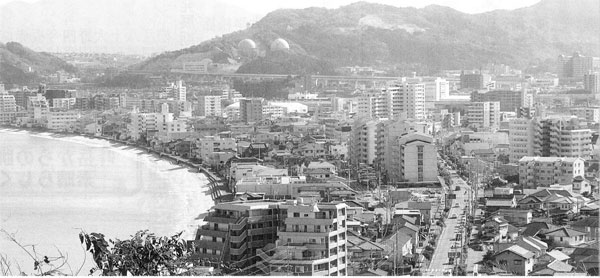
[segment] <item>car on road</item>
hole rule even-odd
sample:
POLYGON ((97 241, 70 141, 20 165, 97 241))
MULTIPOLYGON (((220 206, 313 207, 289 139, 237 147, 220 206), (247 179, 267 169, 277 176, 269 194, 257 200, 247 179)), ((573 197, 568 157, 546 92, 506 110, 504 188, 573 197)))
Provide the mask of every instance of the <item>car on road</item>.
POLYGON ((457 215, 456 214, 452 214, 450 218, 451 219, 456 219, 457 217, 457 215))
POLYGON ((450 269, 446 269, 443 271, 443 275, 446 276, 452 276, 452 270, 450 269))

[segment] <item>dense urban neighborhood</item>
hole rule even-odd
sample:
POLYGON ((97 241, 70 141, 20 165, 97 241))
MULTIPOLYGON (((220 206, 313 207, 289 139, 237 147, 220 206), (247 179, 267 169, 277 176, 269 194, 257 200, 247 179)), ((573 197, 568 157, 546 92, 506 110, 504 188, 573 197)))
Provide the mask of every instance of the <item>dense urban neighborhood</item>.
MULTIPOLYGON (((179 53, 167 71, 134 70, 114 61, 137 61, 138 57, 74 53, 58 55, 81 70, 61 70, 43 74, 34 82, 0 84, 0 130, 92 138, 107 141, 116 146, 127 146, 206 176, 207 184, 188 184, 208 189, 212 207, 208 211, 196 210, 200 224, 193 227, 193 234, 184 240, 194 271, 182 274, 248 276, 469 276, 494 275, 543 276, 599 276, 600 148, 600 58, 588 53, 556 53, 553 70, 526 70, 499 63, 481 63, 480 68, 454 68, 424 73, 380 65, 338 66, 333 73, 256 73, 231 70, 232 64, 243 67, 261 67, 250 62, 258 60, 296 61, 291 51, 298 48, 285 37, 274 38, 267 44, 249 36, 239 41, 232 55, 216 54, 216 47, 202 54, 179 53)), ((31 67, 20 65, 25 72, 32 72, 31 67)))

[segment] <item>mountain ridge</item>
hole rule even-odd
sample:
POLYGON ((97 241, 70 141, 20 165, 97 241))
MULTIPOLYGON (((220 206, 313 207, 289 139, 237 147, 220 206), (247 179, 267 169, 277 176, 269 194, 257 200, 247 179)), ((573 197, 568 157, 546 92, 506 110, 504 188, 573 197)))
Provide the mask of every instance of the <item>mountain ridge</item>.
POLYGON ((13 84, 27 84, 40 81, 40 74, 46 74, 55 73, 60 70, 72 73, 78 71, 75 67, 57 57, 45 52, 36 52, 24 46, 17 42, 8 42, 5 44, 0 42, 0 83, 13 84))
MULTIPOLYGON (((598 56, 600 47, 599 26, 600 13, 594 0, 579 0, 577 6, 565 0, 543 0, 535 5, 514 10, 499 10, 477 14, 467 14, 441 5, 430 5, 423 8, 400 8, 388 5, 359 2, 335 9, 317 8, 275 10, 268 14, 249 28, 224 35, 188 48, 178 50, 177 53, 198 53, 216 46, 226 55, 234 59, 238 58, 237 43, 243 39, 254 39, 260 50, 268 53, 269 43, 280 36, 290 44, 291 55, 303 55, 310 59, 330 64, 334 67, 360 65, 402 65, 421 64, 430 71, 443 69, 472 68, 488 63, 500 63, 522 68, 541 63, 549 63, 559 55, 580 51, 590 56, 598 56)), ((167 52, 138 65, 137 69, 156 68, 154 62, 160 60, 164 71, 173 66, 169 57, 176 56, 176 52, 167 52)), ((244 62, 244 72, 260 73, 265 70, 251 71, 253 60, 244 62)), ((300 68, 293 73, 309 72, 300 68)))

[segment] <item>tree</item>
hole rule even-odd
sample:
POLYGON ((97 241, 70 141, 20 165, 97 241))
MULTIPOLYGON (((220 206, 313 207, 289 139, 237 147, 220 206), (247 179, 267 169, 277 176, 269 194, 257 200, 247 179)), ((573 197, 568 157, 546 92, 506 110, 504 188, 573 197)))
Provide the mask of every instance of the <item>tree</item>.
POLYGON ((171 237, 158 237, 146 230, 137 232, 131 239, 123 240, 110 240, 106 241, 104 234, 80 232, 79 238, 86 251, 90 252, 97 267, 90 270, 90 275, 100 270, 102 275, 106 276, 125 275, 143 276, 156 275, 195 275, 191 272, 193 265, 189 259, 186 246, 184 241, 179 233, 171 237))

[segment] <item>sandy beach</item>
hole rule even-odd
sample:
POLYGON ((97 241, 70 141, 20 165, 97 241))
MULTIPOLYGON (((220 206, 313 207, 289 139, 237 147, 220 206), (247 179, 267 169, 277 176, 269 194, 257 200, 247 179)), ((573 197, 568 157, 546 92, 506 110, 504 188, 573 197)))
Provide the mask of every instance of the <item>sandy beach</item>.
MULTIPOLYGON (((205 175, 189 168, 171 163, 141 149, 104 140, 80 136, 4 128, 0 128, 0 227, 12 233, 24 244, 38 244, 40 250, 51 252, 55 246, 70 254, 71 265, 78 265, 83 257, 77 236, 79 230, 104 233, 108 238, 124 238, 139 230, 148 229, 159 235, 171 235, 179 231, 184 231, 184 237, 190 239, 194 237, 195 229, 202 221, 196 218, 207 211, 214 203, 208 190, 208 180, 205 175)), ((22 265, 29 265, 28 260, 16 246, 0 238, 0 252, 18 261, 22 265)))

